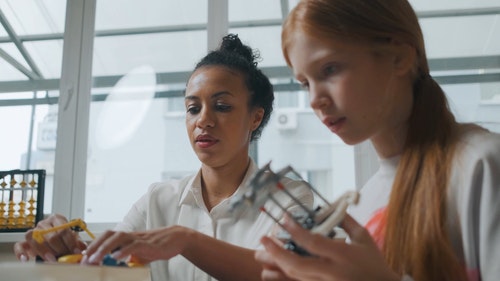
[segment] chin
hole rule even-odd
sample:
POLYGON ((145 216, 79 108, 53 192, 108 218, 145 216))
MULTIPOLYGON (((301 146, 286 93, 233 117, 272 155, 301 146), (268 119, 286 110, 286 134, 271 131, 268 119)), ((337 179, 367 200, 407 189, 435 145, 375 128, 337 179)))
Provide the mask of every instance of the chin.
POLYGON ((208 163, 212 161, 213 161, 213 155, 205 153, 200 153, 202 152, 195 151, 195 153, 200 162, 204 163, 208 163))
POLYGON ((215 155, 203 154, 199 153, 201 154, 197 154, 198 158, 203 165, 211 167, 216 167, 220 165, 220 159, 215 157, 213 156, 215 155))
POLYGON ((353 138, 347 137, 343 137, 339 136, 344 143, 348 145, 356 145, 361 143, 365 141, 366 139, 353 138))

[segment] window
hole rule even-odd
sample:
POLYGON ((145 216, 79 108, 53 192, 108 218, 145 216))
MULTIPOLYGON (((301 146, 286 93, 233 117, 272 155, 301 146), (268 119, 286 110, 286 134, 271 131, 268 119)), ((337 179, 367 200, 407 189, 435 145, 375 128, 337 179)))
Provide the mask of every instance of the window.
POLYGON ((58 80, 61 74, 63 37, 66 5, 65 0, 23 2, 5 0, 0 2, 0 120, 2 120, 0 154, 3 158, 0 162, 0 170, 27 169, 45 169, 47 173, 45 189, 44 213, 50 213, 52 209, 52 195, 56 140, 59 85, 58 80))

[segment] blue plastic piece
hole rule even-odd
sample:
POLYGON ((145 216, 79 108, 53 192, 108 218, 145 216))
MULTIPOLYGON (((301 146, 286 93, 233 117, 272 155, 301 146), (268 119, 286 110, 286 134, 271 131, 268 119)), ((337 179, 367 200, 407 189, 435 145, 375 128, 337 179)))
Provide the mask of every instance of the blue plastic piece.
POLYGON ((122 266, 126 267, 129 265, 123 261, 118 261, 115 259, 109 254, 105 256, 102 261, 102 265, 111 266, 122 266))

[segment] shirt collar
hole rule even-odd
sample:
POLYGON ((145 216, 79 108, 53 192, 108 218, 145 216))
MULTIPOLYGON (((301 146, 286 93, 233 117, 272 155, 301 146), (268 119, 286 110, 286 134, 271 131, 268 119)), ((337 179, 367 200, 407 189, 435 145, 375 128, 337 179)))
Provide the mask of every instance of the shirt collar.
POLYGON ((180 206, 184 204, 191 205, 195 205, 196 203, 196 198, 195 193, 199 193, 201 197, 201 168, 195 175, 191 177, 191 178, 187 183, 186 187, 184 188, 181 197, 180 195, 179 206, 180 206))
MULTIPOLYGON (((199 169, 196 175, 191 178, 184 189, 179 201, 179 206, 184 204, 189 205, 197 205, 201 208, 206 209, 205 206, 202 195, 201 180, 201 169, 199 169)), ((245 184, 256 171, 257 171, 258 167, 254 161, 250 159, 249 167, 248 167, 245 175, 237 190, 229 197, 222 201, 215 209, 223 208, 224 210, 230 208, 229 203, 232 198, 241 194, 245 192, 246 188, 245 184)))

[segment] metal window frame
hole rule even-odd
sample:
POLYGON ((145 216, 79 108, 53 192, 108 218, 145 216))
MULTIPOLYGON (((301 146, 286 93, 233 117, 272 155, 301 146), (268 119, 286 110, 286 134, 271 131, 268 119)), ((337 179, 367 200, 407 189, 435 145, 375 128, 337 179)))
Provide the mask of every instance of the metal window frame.
POLYGON ((83 0, 79 1, 67 1, 66 20, 64 38, 62 72, 60 84, 60 95, 58 103, 59 108, 58 114, 57 142, 55 156, 53 198, 52 212, 64 214, 70 218, 83 217, 85 204, 85 190, 89 115, 90 107, 90 93, 92 78, 92 59, 96 6, 96 0, 83 0))

